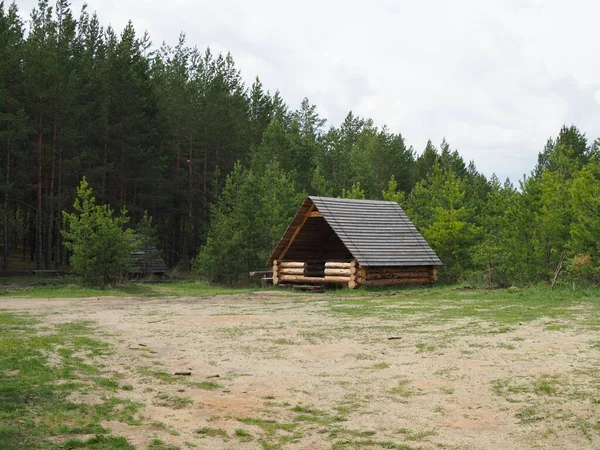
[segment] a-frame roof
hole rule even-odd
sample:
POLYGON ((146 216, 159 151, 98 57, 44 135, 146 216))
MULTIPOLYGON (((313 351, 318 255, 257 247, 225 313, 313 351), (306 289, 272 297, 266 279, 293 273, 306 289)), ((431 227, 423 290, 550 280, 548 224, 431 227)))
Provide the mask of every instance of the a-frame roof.
POLYGON ((305 222, 306 213, 317 210, 362 267, 395 266, 444 265, 397 203, 389 201, 381 201, 346 199, 311 196, 305 200, 269 259, 268 265, 272 264, 273 260, 278 259, 283 251, 290 246, 290 242, 301 230, 297 231, 305 222))

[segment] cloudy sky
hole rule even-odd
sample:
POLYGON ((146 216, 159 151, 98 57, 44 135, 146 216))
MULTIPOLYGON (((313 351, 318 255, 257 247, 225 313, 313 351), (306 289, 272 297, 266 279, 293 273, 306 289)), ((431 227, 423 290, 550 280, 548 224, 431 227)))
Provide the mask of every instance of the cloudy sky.
MULTIPOLYGON (((328 124, 338 126, 350 110, 362 117, 371 117, 379 127, 385 123, 392 132, 400 132, 420 154, 430 138, 437 146, 444 138, 468 160, 472 159, 485 174, 517 180, 532 169, 547 138, 557 134, 562 124, 575 124, 592 140, 600 136, 600 58, 597 53, 598 42, 597 19, 600 15, 600 2, 589 0, 453 0, 395 0, 305 0, 300 2, 224 0, 88 0, 89 9, 97 12, 103 25, 111 24, 121 30, 130 18, 139 32, 148 30, 156 46, 164 41, 174 45, 181 30, 185 32, 190 45, 231 53, 249 86, 257 74, 270 91, 279 89, 287 103, 295 109, 305 96, 318 107, 319 114, 328 120, 328 124)), ((27 17, 35 2, 31 0, 16 0, 22 14, 27 17)), ((76 17, 83 2, 72 1, 76 17)))

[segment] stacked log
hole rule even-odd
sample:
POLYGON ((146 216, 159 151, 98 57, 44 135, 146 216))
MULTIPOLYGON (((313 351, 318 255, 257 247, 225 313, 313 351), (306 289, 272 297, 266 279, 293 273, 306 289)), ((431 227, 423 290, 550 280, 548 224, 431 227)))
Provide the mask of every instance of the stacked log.
POLYGON ((288 261, 276 261, 273 262, 273 280, 274 284, 303 282, 308 283, 327 283, 346 284, 353 288, 358 285, 357 280, 358 265, 355 261, 351 262, 325 261, 296 262, 288 261))
POLYGON ((341 262, 326 262, 324 272, 326 282, 334 283, 347 284, 351 281, 351 276, 350 265, 353 263, 341 262))
POLYGON ((362 285, 369 286, 376 286, 400 284, 426 284, 435 282, 437 279, 437 269, 433 266, 413 266, 409 267, 386 267, 360 268, 357 273, 357 282, 362 285))
POLYGON ((283 261, 279 263, 279 264, 281 268, 301 268, 303 269, 307 267, 307 263, 305 262, 295 262, 283 261))
POLYGON ((368 268, 362 267, 356 261, 348 262, 331 261, 327 262, 323 261, 294 262, 289 261, 273 261, 273 284, 288 283, 322 283, 345 284, 352 290, 360 285, 371 286, 377 286, 401 284, 428 284, 437 281, 437 271, 435 266, 385 267, 372 267, 368 268))

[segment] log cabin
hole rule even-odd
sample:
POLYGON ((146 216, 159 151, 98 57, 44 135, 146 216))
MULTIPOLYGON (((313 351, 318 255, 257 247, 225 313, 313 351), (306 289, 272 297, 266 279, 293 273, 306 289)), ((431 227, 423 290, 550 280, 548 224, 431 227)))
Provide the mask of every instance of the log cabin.
POLYGON ((299 284, 343 284, 352 289, 362 285, 369 286, 404 284, 428 284, 437 281, 437 267, 443 264, 398 204, 390 201, 359 200, 309 196, 303 203, 269 258, 266 266, 273 266, 273 281, 275 285, 292 283, 299 284))

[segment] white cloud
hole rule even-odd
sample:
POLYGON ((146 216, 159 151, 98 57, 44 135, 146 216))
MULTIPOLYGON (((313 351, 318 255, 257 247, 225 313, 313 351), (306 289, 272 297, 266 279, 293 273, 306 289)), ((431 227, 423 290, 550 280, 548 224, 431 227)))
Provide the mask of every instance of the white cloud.
MULTIPOLYGON (((473 0, 426 0, 418 2, 403 0, 342 1, 338 0, 297 2, 224 0, 217 2, 186 0, 157 1, 149 0, 88 0, 90 10, 96 10, 103 24, 111 23, 120 30, 130 18, 138 30, 148 29, 155 43, 175 43, 180 31, 186 32, 189 44, 218 51, 230 51, 248 84, 258 75, 269 90, 279 89, 291 107, 297 107, 304 96, 308 97, 332 125, 339 125, 349 110, 362 117, 372 117, 379 126, 387 124, 391 131, 400 133, 420 152, 429 138, 437 144, 444 138, 468 160, 473 159, 486 176, 495 171, 501 179, 509 176, 515 181, 532 169, 548 137, 556 135, 563 123, 577 125, 592 140, 600 135, 600 59, 595 58, 596 20, 600 12, 600 3, 583 0, 562 1, 554 0, 507 0, 488 2, 473 0)), ((21 0, 19 4, 24 13, 34 5, 32 0, 21 0)), ((77 12, 83 2, 73 1, 73 9, 77 12)))

